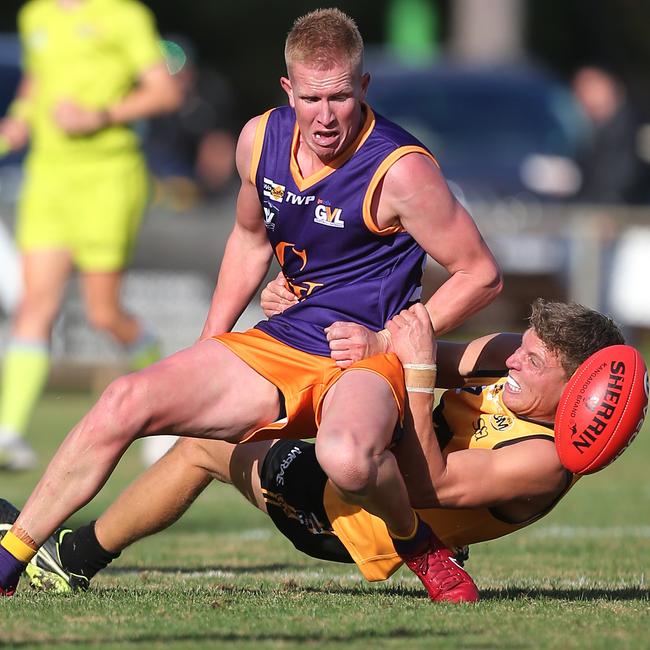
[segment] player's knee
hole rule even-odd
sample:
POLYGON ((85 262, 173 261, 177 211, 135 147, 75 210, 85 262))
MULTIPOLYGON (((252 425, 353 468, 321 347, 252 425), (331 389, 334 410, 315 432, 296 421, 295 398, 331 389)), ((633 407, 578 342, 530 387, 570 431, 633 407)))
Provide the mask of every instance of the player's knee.
POLYGON ((106 422, 109 431, 117 438, 122 438, 128 442, 136 438, 144 426, 145 422, 149 421, 151 414, 146 388, 140 380, 139 373, 133 373, 121 377, 113 381, 104 391, 96 408, 106 422))
POLYGON ((132 376, 126 376, 113 381, 104 391, 98 401, 75 428, 75 435, 84 440, 84 444, 91 447, 99 458, 107 454, 117 456, 129 446, 138 436, 142 429, 148 415, 143 407, 144 400, 137 396, 139 389, 134 384, 132 376))
POLYGON ((341 435, 337 436, 329 436, 322 441, 317 437, 316 448, 317 460, 334 485, 346 493, 362 495, 366 492, 371 483, 376 472, 373 466, 372 457, 368 450, 363 447, 359 441, 350 436, 341 435))
POLYGON ((177 462, 190 469, 196 469, 198 468, 207 470, 210 466, 211 462, 211 457, 206 447, 204 440, 192 438, 180 438, 169 451, 169 455, 177 462))
POLYGON ((170 461, 174 463, 174 467, 180 467, 182 472, 196 477, 203 482, 208 482, 214 479, 228 484, 232 483, 231 474, 229 468, 235 445, 223 441, 208 439, 185 438, 181 437, 167 453, 170 461))

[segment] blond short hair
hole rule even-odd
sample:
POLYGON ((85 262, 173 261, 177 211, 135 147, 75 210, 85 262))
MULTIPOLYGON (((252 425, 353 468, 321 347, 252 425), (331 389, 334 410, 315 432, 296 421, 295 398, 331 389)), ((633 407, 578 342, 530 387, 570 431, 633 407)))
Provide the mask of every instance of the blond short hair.
POLYGON ((312 11, 297 19, 287 37, 285 48, 285 59, 287 67, 296 62, 328 67, 333 63, 344 61, 350 62, 352 66, 361 70, 363 62, 363 40, 354 20, 343 12, 335 8, 329 8, 312 11))

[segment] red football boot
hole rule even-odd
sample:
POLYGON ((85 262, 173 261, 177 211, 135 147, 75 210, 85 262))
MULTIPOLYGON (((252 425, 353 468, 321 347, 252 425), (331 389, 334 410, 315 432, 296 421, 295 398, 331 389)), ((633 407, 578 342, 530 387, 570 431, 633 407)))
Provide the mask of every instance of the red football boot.
POLYGON ((418 577, 425 587, 431 600, 438 602, 467 603, 477 602, 480 598, 478 589, 470 576, 455 560, 453 552, 442 544, 440 540, 432 533, 431 533, 426 547, 418 553, 408 556, 404 556, 405 563, 418 577))

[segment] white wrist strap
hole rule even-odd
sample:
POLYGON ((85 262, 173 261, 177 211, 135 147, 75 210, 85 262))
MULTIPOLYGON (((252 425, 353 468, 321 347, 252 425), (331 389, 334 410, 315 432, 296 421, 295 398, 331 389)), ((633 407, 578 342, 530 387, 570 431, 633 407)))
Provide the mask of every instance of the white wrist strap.
POLYGON ((412 363, 403 364, 406 388, 407 392, 415 392, 433 394, 436 380, 437 367, 436 364, 412 363))
POLYGON ((416 363, 406 363, 402 365, 404 369, 424 370, 437 370, 437 364, 433 363, 434 364, 416 363))
POLYGON ((435 389, 431 387, 418 387, 406 386, 406 391, 410 393, 420 393, 433 394, 435 393, 435 389))

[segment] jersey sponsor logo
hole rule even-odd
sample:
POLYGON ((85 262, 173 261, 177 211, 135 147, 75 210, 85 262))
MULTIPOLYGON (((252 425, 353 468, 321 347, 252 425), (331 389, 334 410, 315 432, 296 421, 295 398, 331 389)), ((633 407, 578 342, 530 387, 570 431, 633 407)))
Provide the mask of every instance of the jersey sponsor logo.
POLYGON ((477 420, 472 425, 475 432, 474 436, 475 440, 479 440, 489 435, 489 431, 487 426, 483 418, 483 416, 479 416, 477 420))
POLYGON ((493 428, 500 432, 508 431, 514 424, 514 419, 508 415, 502 414, 494 414, 490 416, 490 423, 493 428))
POLYGON ((298 446, 293 446, 282 461, 280 465, 280 471, 276 474, 275 479, 276 485, 283 486, 285 482, 284 478, 285 472, 288 468, 298 456, 302 454, 302 452, 298 446))
POLYGON ((265 227, 269 230, 273 231, 275 228, 275 220, 279 212, 279 208, 266 201, 265 201, 263 206, 265 227))
POLYGON ((315 201, 316 197, 312 195, 310 196, 305 196, 297 195, 290 191, 287 191, 286 202, 295 205, 307 205, 315 201))
POLYGON ((274 201, 282 203, 285 194, 286 188, 284 185, 279 184, 272 180, 265 177, 263 179, 263 195, 269 198, 274 201))
POLYGON ((345 224, 342 218, 342 209, 338 208, 332 207, 330 203, 318 198, 315 213, 314 222, 330 227, 344 228, 345 224))

